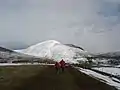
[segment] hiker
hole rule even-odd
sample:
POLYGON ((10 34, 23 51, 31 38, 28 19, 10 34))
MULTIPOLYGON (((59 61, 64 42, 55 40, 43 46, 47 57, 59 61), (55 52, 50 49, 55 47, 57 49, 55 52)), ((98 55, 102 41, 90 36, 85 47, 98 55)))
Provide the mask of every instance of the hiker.
POLYGON ((55 68, 58 75, 59 73, 60 67, 60 63, 58 62, 56 62, 55 64, 55 68))
POLYGON ((64 72, 65 66, 65 61, 63 59, 59 62, 62 70, 62 72, 64 72))

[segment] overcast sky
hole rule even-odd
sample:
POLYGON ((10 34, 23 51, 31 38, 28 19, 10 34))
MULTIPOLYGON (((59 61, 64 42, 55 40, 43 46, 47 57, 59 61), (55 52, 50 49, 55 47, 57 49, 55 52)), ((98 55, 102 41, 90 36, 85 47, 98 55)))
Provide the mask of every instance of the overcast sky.
POLYGON ((116 51, 120 50, 120 0, 0 0, 0 45, 3 46, 10 48, 18 48, 25 47, 28 45, 32 45, 43 41, 46 40, 52 39, 60 41, 62 43, 70 43, 75 44, 81 46, 88 51, 93 52, 103 52, 116 51))

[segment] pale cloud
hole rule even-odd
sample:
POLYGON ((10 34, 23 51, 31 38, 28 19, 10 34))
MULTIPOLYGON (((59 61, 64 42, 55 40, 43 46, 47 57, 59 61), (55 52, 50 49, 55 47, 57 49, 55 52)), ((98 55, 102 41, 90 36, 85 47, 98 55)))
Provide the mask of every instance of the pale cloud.
MULTIPOLYGON (((16 44, 12 42, 20 42, 25 44, 26 45, 30 45, 46 40, 50 39, 54 39, 59 41, 63 43, 71 43, 82 46, 82 47, 91 52, 104 52, 120 50, 120 39, 119 41, 120 35, 119 37, 120 32, 119 27, 120 29, 120 1, 118 0, 0 0, 0 43, 2 44, 5 42, 11 42, 14 44, 16 44)), ((11 47, 8 44, 7 47, 11 47)))

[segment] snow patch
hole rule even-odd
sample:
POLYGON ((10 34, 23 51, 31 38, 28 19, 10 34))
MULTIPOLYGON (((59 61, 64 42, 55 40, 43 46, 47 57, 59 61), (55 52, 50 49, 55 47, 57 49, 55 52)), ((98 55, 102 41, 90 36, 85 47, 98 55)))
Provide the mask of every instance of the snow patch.
POLYGON ((96 72, 95 72, 91 70, 85 69, 78 67, 74 67, 77 69, 81 72, 86 74, 96 79, 100 80, 100 81, 112 86, 113 86, 120 90, 120 83, 118 83, 112 80, 118 80, 116 81, 120 82, 120 80, 119 80, 115 78, 110 78, 109 76, 105 76, 96 72))
POLYGON ((120 68, 108 67, 102 67, 98 68, 93 68, 93 69, 104 72, 117 76, 120 76, 120 68))
POLYGON ((46 65, 49 66, 47 65, 52 66, 55 64, 51 64, 41 63, 31 63, 33 64, 29 63, 0 63, 0 66, 16 66, 29 65, 46 65))

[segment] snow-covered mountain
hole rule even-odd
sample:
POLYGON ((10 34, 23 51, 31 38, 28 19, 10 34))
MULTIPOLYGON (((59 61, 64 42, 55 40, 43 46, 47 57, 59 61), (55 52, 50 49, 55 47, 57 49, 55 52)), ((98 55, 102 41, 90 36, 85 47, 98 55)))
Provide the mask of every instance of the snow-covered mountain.
POLYGON ((49 41, 45 41, 41 43, 39 43, 35 45, 33 45, 25 49, 21 50, 15 50, 15 51, 30 55, 38 57, 44 57, 56 60, 57 61, 61 61, 59 60, 63 59, 67 62, 72 63, 76 63, 78 59, 79 60, 87 60, 87 59, 83 57, 88 54, 87 51, 84 50, 84 49, 76 47, 72 45, 72 46, 61 44, 60 42, 53 40, 47 40, 49 41))

